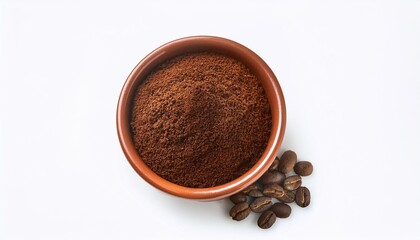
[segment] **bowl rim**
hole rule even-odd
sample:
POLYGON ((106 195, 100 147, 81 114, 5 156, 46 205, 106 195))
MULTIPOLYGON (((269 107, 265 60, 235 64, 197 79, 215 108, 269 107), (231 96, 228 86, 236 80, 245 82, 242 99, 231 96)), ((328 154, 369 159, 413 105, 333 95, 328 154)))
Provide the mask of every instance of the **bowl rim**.
MULTIPOLYGON (((118 138, 122 149, 128 161, 135 171, 146 181, 153 186, 163 191, 172 195, 188 199, 207 200, 215 200, 230 196, 242 190, 257 180, 270 166, 276 157, 285 134, 286 118, 286 107, 283 93, 279 83, 276 77, 268 65, 254 52, 241 44, 231 40, 222 37, 199 35, 201 36, 191 36, 178 39, 169 42, 155 49, 145 57, 136 65, 127 78, 124 84, 119 97, 117 107, 116 121, 118 138), (204 46, 217 48, 220 47, 231 50, 233 54, 241 54, 244 60, 255 65, 258 69, 258 73, 268 79, 264 84, 268 84, 271 89, 274 99, 269 99, 273 122, 269 142, 263 154, 254 166, 241 176, 227 183, 218 186, 206 188, 191 188, 175 184, 161 177, 152 171, 141 159, 132 141, 129 119, 131 100, 130 96, 144 78, 140 78, 141 75, 147 76, 153 68, 160 64, 164 61, 173 57, 164 57, 165 53, 180 51, 185 53, 185 49, 190 49, 195 52, 194 47, 200 48, 204 46), (274 124, 274 119, 278 117, 277 124, 274 124), (156 60, 162 58, 164 60, 156 60), (276 112, 276 116, 272 115, 276 112)), ((267 87, 264 88, 267 95, 267 87)))

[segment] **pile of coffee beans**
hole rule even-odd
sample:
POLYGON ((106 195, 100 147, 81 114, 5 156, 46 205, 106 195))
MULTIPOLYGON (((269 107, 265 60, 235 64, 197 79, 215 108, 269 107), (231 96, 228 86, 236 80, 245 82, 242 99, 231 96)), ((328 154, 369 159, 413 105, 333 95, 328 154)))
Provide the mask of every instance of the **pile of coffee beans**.
POLYGON ((311 175, 313 170, 312 164, 307 161, 297 161, 297 156, 295 152, 288 150, 279 159, 277 156, 272 165, 259 180, 242 191, 230 197, 231 202, 235 204, 231 209, 229 213, 233 220, 240 221, 246 218, 252 212, 261 214, 257 223, 260 228, 264 229, 268 229, 275 223, 277 218, 286 218, 290 216, 291 212, 291 208, 288 204, 295 202, 299 206, 304 208, 310 205, 310 190, 306 187, 302 186, 302 177, 311 175))

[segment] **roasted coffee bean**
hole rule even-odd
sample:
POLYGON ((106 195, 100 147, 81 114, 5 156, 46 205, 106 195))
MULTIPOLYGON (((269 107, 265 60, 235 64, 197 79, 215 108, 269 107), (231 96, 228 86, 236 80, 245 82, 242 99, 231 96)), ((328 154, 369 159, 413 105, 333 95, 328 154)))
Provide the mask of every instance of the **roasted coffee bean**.
POLYGON ((269 197, 258 197, 260 198, 256 198, 250 205, 249 204, 251 211, 258 213, 264 212, 265 211, 269 209, 272 205, 271 198, 269 197))
POLYGON ((298 175, 292 175, 294 176, 287 177, 285 180, 283 185, 284 189, 292 191, 297 189, 297 188, 301 186, 302 180, 300 176, 298 175))
POLYGON ((284 203, 276 203, 271 206, 270 210, 273 211, 278 218, 286 218, 290 216, 291 212, 291 207, 288 205, 284 203))
POLYGON ((285 152, 284 152, 279 161, 278 170, 279 171, 282 173, 286 174, 293 170, 294 166, 297 161, 297 157, 296 153, 290 150, 289 150, 285 152))
POLYGON ((303 208, 308 206, 310 203, 310 192, 308 188, 304 187, 299 187, 296 192, 296 194, 295 201, 298 206, 303 207, 303 208))
POLYGON ((235 204, 243 202, 246 202, 247 200, 247 196, 243 192, 239 192, 231 196, 230 197, 231 202, 235 204))
POLYGON ((280 158, 276 157, 269 169, 264 173, 258 181, 248 187, 241 192, 230 197, 231 201, 236 204, 231 209, 229 215, 235 220, 240 221, 246 218, 251 212, 261 213, 258 219, 258 226, 263 229, 270 228, 275 222, 277 218, 288 218, 291 214, 291 208, 288 203, 296 202, 297 205, 304 208, 310 205, 310 190, 302 185, 302 176, 307 176, 311 175, 313 171, 313 167, 311 163, 307 161, 303 161, 297 162, 297 157, 295 153, 289 150, 284 153, 280 158), (273 198, 277 199, 280 202, 273 203, 273 198), (292 176, 285 177, 288 172, 292 176), (293 169, 296 174, 290 173, 293 169))
POLYGON ((270 170, 278 170, 279 160, 279 159, 277 156, 271 165, 269 169, 270 170))
POLYGON ((253 184, 244 189, 242 192, 248 195, 250 191, 251 192, 253 190, 258 190, 262 191, 262 189, 261 185, 257 183, 253 183, 253 184))
POLYGON ((260 190, 254 189, 255 190, 251 190, 248 194, 248 196, 256 198, 261 197, 265 196, 264 195, 260 190))
POLYGON ((313 170, 313 166, 310 162, 306 161, 300 161, 299 163, 298 161, 294 167, 294 169, 295 173, 301 176, 308 176, 312 174, 313 170))
POLYGON ((284 190, 284 195, 282 197, 278 198, 277 199, 282 202, 285 203, 293 203, 295 200, 295 193, 294 191, 284 190))
POLYGON ((261 214, 258 220, 258 226, 263 229, 267 229, 271 227, 275 222, 276 220, 276 216, 274 212, 269 210, 261 214))
POLYGON ((284 194, 284 190, 279 184, 275 183, 270 183, 272 184, 265 185, 263 190, 263 194, 268 197, 279 198, 281 198, 284 194))
POLYGON ((247 202, 243 202, 237 204, 232 207, 229 213, 233 220, 240 221, 244 219, 250 214, 250 210, 249 205, 247 202))
POLYGON ((275 183, 282 184, 285 179, 285 175, 276 170, 270 170, 263 174, 263 176, 258 181, 264 185, 270 184, 271 183, 275 183))

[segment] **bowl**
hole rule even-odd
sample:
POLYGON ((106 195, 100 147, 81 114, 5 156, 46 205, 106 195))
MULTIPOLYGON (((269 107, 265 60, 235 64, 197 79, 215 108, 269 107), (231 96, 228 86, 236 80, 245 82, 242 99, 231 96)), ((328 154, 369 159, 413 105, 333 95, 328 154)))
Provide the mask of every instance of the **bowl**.
POLYGON ((192 36, 175 40, 165 44, 153 51, 137 64, 128 77, 122 89, 119 99, 117 109, 117 131, 121 147, 127 159, 136 172, 146 181, 155 187, 165 192, 178 197, 189 199, 195 199, 205 201, 221 199, 237 193, 253 183, 268 169, 274 160, 280 148, 285 133, 286 115, 285 100, 280 86, 274 74, 267 64, 255 53, 246 47, 238 43, 228 39, 211 36, 192 36), (180 55, 190 52, 197 52, 200 51, 207 51, 216 52, 233 58, 238 60, 247 66, 261 82, 267 96, 270 105, 272 117, 272 128, 267 147, 260 158, 254 166, 241 176, 225 184, 213 187, 205 188, 191 188, 175 184, 164 179, 152 171, 142 160, 134 146, 132 139, 130 125, 130 115, 131 105, 138 86, 153 69, 165 61, 174 57, 180 55))

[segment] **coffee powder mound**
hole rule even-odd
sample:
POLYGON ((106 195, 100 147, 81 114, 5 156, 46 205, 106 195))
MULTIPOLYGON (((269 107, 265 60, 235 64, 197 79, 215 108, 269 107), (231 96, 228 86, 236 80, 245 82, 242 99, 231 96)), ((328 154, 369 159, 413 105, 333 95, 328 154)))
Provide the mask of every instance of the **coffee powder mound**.
POLYGON ((133 140, 141 158, 153 171, 163 178, 169 181, 183 186, 197 188, 212 187, 226 183, 242 175, 254 165, 261 156, 268 142, 271 129, 271 114, 269 104, 263 88, 261 84, 253 73, 241 62, 226 56, 210 52, 201 52, 181 55, 164 63, 152 71, 138 88, 132 105, 131 126, 133 140))

